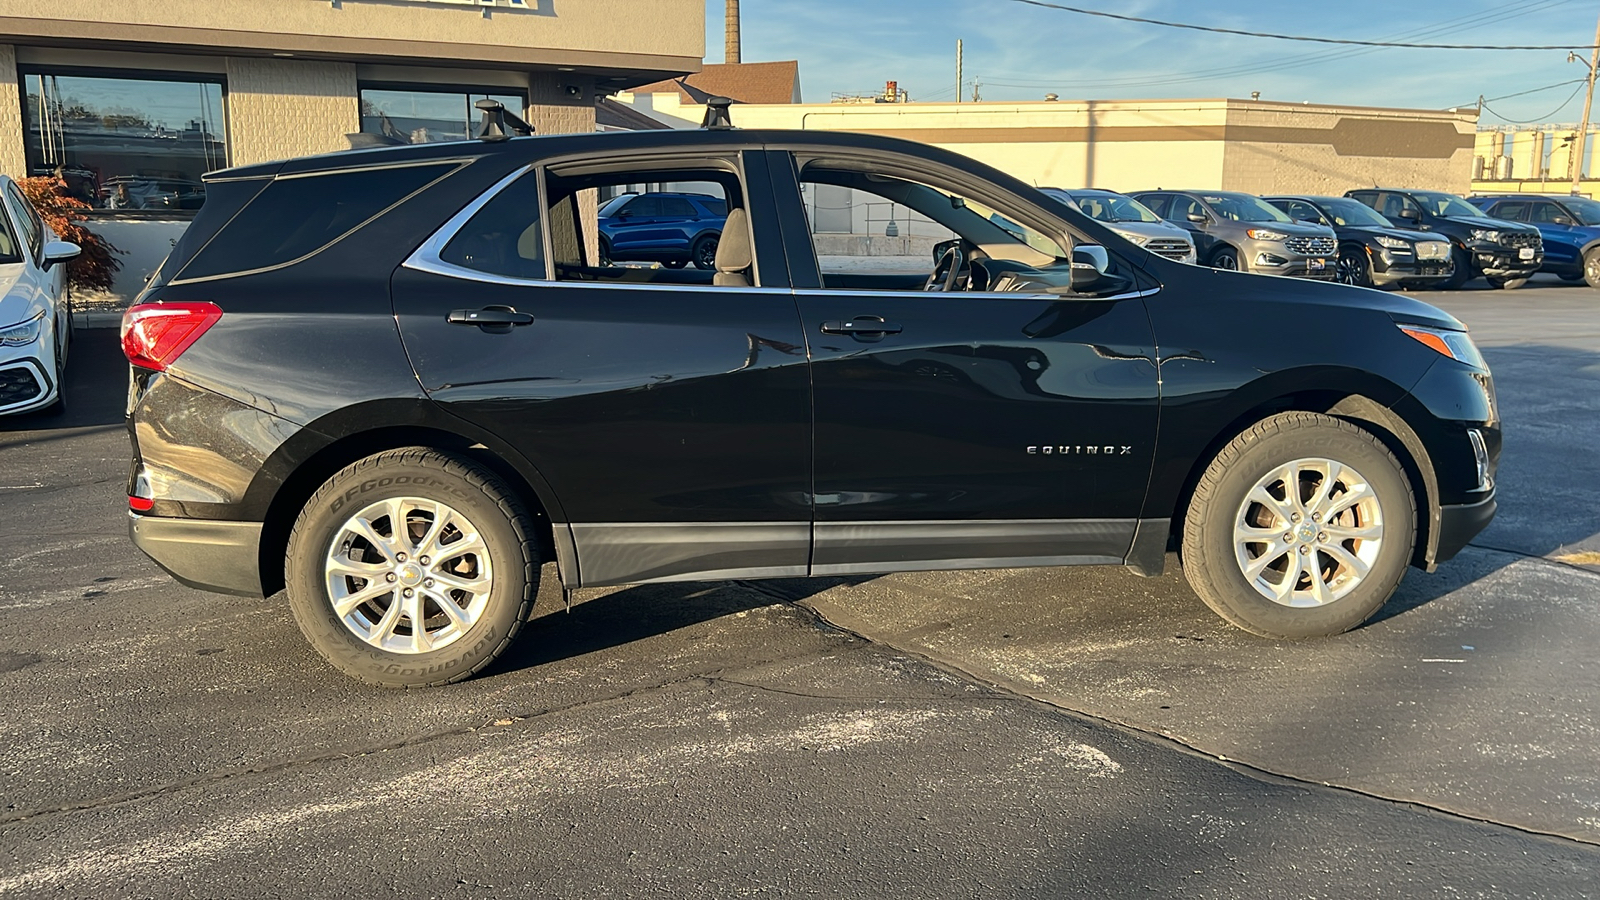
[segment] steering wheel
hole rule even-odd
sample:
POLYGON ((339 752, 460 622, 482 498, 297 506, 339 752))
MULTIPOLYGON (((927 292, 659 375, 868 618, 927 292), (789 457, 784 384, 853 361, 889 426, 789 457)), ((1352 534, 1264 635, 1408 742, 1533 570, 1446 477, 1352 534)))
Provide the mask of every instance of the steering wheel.
POLYGON ((966 254, 962 247, 962 243, 958 240, 951 243, 937 261, 933 271, 924 286, 924 291, 935 292, 946 292, 958 290, 960 274, 966 263, 966 254))

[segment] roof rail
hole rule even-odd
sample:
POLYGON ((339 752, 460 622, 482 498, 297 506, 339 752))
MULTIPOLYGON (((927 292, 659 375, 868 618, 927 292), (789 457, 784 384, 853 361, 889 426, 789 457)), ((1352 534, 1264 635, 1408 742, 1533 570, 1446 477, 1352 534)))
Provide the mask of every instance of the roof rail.
POLYGON ((479 139, 488 142, 508 141, 513 135, 528 136, 535 132, 531 126, 510 112, 498 101, 486 98, 476 102, 474 106, 483 113, 479 139))
POLYGON ((714 96, 707 99, 705 115, 701 127, 708 130, 728 130, 734 128, 729 113, 729 107, 734 101, 728 97, 714 96))

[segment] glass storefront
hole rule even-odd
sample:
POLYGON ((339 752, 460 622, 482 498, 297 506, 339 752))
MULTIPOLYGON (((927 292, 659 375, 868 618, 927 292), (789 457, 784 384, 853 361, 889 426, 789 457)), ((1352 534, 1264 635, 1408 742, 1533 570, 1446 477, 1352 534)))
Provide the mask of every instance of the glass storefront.
POLYGON ((385 85, 379 86, 364 86, 360 89, 361 131, 381 135, 396 145, 465 140, 476 135, 481 115, 472 105, 485 98, 498 101, 509 111, 520 117, 525 115, 526 97, 503 89, 498 91, 385 85))
POLYGON ((203 174, 229 165, 222 81, 131 75, 99 75, 41 70, 23 72, 25 140, 30 175, 62 174, 72 194, 97 209, 156 212, 194 211, 204 202, 203 174))

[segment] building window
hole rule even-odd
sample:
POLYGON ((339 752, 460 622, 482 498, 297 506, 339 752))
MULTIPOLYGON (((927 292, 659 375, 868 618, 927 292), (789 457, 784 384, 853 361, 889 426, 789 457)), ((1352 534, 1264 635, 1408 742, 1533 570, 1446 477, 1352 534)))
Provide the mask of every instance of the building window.
POLYGON ((363 85, 360 90, 361 130, 366 133, 382 135, 394 143, 409 144, 465 140, 476 135, 481 114, 472 105, 486 98, 498 101, 509 111, 520 117, 525 115, 526 95, 507 90, 386 85, 363 85))
POLYGON ((97 209, 165 212, 198 210, 206 193, 200 176, 229 165, 221 79, 186 79, 146 76, 88 75, 75 72, 25 71, 23 75, 27 161, 30 175, 62 174, 72 194, 97 209))

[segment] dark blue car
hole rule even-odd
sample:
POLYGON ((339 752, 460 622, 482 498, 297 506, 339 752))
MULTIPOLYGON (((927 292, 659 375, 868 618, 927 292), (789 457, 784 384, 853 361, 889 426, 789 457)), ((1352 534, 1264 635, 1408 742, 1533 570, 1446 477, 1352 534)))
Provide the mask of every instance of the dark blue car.
POLYGON ((726 201, 710 195, 693 193, 653 192, 618 196, 600 208, 598 221, 603 264, 625 261, 659 262, 670 268, 681 268, 692 261, 698 269, 713 270, 718 243, 727 215, 726 201))
POLYGON ((1468 200, 1494 218, 1530 224, 1540 230, 1544 245, 1544 263, 1540 271, 1555 274, 1568 281, 1586 281, 1590 287, 1600 288, 1600 201, 1580 197, 1519 194, 1474 197, 1468 200))

